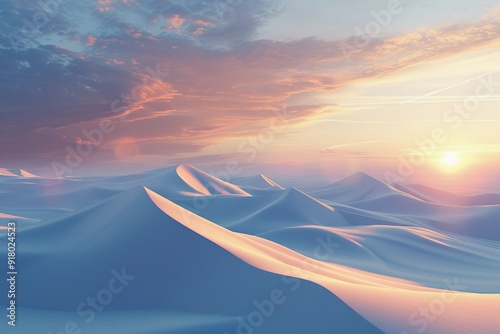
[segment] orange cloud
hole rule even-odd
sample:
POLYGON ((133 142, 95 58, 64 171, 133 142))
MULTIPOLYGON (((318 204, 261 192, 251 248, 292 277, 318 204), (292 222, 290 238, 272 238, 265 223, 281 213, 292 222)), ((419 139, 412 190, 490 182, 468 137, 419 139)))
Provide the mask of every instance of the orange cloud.
POLYGON ((500 21, 491 18, 482 21, 464 24, 459 24, 439 29, 425 29, 403 33, 399 35, 387 38, 373 43, 353 58, 353 62, 360 62, 364 60, 363 68, 373 75, 377 75, 395 71, 418 63, 425 62, 450 56, 474 49, 498 43, 500 36, 500 21))
POLYGON ((172 26, 177 29, 178 29, 183 25, 186 20, 186 19, 177 14, 175 14, 167 19, 167 22, 169 22, 171 26, 172 26))
POLYGON ((194 22, 193 23, 197 25, 199 25, 205 27, 210 27, 214 26, 214 23, 204 20, 200 19, 196 19, 192 21, 194 22))
POLYGON ((204 32, 204 28, 202 27, 200 27, 196 29, 193 33, 193 35, 202 35, 204 32))
MULTIPOLYGON (((302 124, 323 112, 330 112, 334 108, 321 105, 290 105, 290 98, 298 95, 338 89, 355 81, 391 73, 419 63, 445 57, 498 42, 500 23, 492 19, 473 23, 450 26, 445 28, 414 31, 382 39, 371 40, 366 46, 357 50, 349 60, 341 50, 346 41, 324 41, 312 38, 289 42, 265 41, 250 42, 226 51, 206 49, 175 40, 167 42, 145 37, 127 40, 128 45, 121 40, 110 39, 103 41, 123 59, 133 59, 132 64, 157 64, 168 71, 158 78, 146 73, 134 73, 137 86, 131 87, 122 95, 135 97, 118 105, 124 109, 113 117, 117 129, 106 139, 114 143, 125 143, 120 138, 133 138, 139 154, 163 154, 173 156, 179 152, 186 154, 197 152, 225 141, 251 137, 266 129, 282 110, 286 109, 287 126, 283 133, 295 131, 297 125, 302 124)), ((174 15, 169 22, 179 29, 186 21, 178 15, 174 15)), ((74 127, 90 127, 87 122, 74 127)), ((109 148, 117 152, 114 146, 109 148)))
POLYGON ((95 36, 88 36, 86 39, 86 46, 92 46, 96 43, 97 39, 95 36))

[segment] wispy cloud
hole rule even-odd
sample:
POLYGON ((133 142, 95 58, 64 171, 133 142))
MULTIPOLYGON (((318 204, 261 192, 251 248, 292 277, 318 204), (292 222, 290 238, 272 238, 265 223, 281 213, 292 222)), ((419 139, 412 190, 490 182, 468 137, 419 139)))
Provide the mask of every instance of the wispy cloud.
POLYGON ((335 152, 339 150, 349 149, 351 148, 368 145, 379 143, 387 141, 388 140, 372 140, 368 141, 364 141, 360 142, 350 143, 339 144, 327 147, 322 150, 324 152, 335 152))

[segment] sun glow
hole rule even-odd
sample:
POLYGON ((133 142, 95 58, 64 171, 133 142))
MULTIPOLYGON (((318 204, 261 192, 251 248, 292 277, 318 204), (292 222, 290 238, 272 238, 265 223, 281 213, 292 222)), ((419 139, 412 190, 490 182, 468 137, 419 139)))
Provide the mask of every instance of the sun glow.
POLYGON ((460 161, 460 160, 457 153, 455 152, 445 152, 442 157, 441 161, 442 165, 449 169, 453 169, 459 165, 460 161))

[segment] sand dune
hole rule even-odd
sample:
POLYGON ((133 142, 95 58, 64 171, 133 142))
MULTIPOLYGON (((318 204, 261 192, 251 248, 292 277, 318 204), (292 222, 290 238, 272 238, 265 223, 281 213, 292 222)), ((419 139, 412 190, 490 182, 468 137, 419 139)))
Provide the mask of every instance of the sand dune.
POLYGON ((317 226, 304 226, 279 230, 259 235, 265 238, 276 242, 310 257, 314 257, 317 253, 326 261, 345 265, 364 270, 389 276, 401 278, 416 282, 424 286, 444 289, 450 276, 459 277, 465 291, 483 293, 494 293, 500 291, 500 282, 493 278, 500 270, 500 249, 499 245, 486 241, 414 227, 398 226, 365 226, 336 228, 317 226), (326 243, 333 245, 330 251, 318 249, 318 240, 322 240, 326 243))
POLYGON ((328 186, 316 189, 310 189, 308 193, 336 207, 341 214, 348 220, 351 225, 369 225, 373 224, 418 226, 428 228, 436 228, 440 230, 474 237, 500 241, 500 226, 497 218, 500 213, 500 205, 493 204, 496 200, 497 194, 487 194, 468 197, 463 197, 442 191, 433 192, 432 188, 422 186, 413 188, 423 189, 427 192, 435 194, 432 198, 424 196, 422 194, 400 185, 389 186, 378 180, 362 173, 358 173, 350 177, 328 186))
POLYGON ((455 206, 475 206, 496 205, 500 205, 500 194, 482 194, 465 196, 454 194, 449 192, 423 185, 414 184, 405 186, 399 185, 395 185, 394 187, 400 190, 423 200, 427 201, 455 206))
POLYGON ((175 200, 175 202, 192 211, 199 212, 200 215, 234 231, 253 234, 258 234, 278 229, 289 227, 307 225, 334 226, 347 226, 348 224, 344 217, 329 206, 296 189, 292 188, 284 190, 274 190, 244 198, 238 197, 232 197, 218 198, 217 200, 209 199, 199 203, 203 205, 197 209, 191 199, 175 200), (229 210, 227 208, 239 208, 229 210), (222 215, 221 212, 228 212, 222 215))
POLYGON ((278 189, 284 190, 280 185, 264 175, 260 174, 253 176, 243 177, 232 179, 231 178, 231 182, 235 184, 246 188, 263 190, 278 189))
POLYGON ((34 174, 29 172, 22 169, 20 169, 20 175, 27 178, 39 178, 40 176, 34 174))
POLYGON ((0 211, 4 207, 17 210, 24 210, 28 209, 33 213, 30 217, 41 219, 55 218, 60 214, 65 214, 70 211, 92 206, 130 189, 148 186, 161 194, 170 198, 185 198, 194 196, 225 195, 250 196, 237 186, 220 180, 189 165, 181 165, 153 171, 131 175, 116 177, 84 178, 76 179, 63 179, 29 178, 30 182, 26 182, 26 178, 9 178, 3 181, 6 186, 0 189, 0 211))
MULTIPOLYGON (((271 292, 278 289, 286 293, 287 302, 280 306, 280 311, 267 322, 268 332, 284 331, 292 333, 302 333, 312 330, 317 333, 328 333, 328 328, 338 326, 346 328, 346 333, 379 333, 379 331, 338 298, 325 294, 325 289, 306 281, 289 281, 278 275, 265 272, 248 265, 217 245, 174 221, 157 208, 143 189, 131 189, 99 205, 55 221, 44 222, 23 232, 24 251, 20 251, 18 255, 23 264, 23 275, 18 277, 18 284, 24 288, 18 299, 19 304, 29 309, 49 311, 75 318, 81 324, 84 320, 73 313, 76 307, 89 296, 93 296, 108 283, 111 276, 110 271, 125 268, 126 273, 135 277, 128 288, 113 300, 102 317, 107 318, 114 312, 129 310, 145 310, 143 319, 137 311, 138 322, 142 323, 147 320, 147 310, 164 311, 167 318, 171 311, 200 314, 201 318, 196 321, 187 318, 183 324, 187 333, 197 333, 204 314, 226 319, 216 330, 206 333, 236 332, 239 317, 244 317, 254 310, 253 302, 268 299, 271 292), (287 323, 288 319, 301 319, 299 323, 287 323), (292 290, 298 284, 300 289, 292 290)), ((45 325, 52 330, 57 330, 58 321, 45 325)), ((102 333, 102 328, 97 321, 93 332, 102 333)), ((160 330, 151 333, 165 333, 160 330)))
MULTIPOLYGON (((180 165, 133 175, 54 180, 45 178, 4 176, 0 183, 0 220, 16 220, 20 245, 17 256, 23 273, 18 276, 19 329, 21 333, 60 333, 71 319, 86 333, 144 333, 157 334, 170 333, 362 333, 495 333, 500 325, 495 309, 500 305, 500 252, 498 220, 500 205, 450 205, 454 194, 438 193, 446 199, 425 197, 421 194, 387 185, 361 172, 334 184, 303 192, 295 188, 285 189, 261 175, 225 182, 189 165, 180 165), (114 273, 122 272, 134 278, 87 324, 89 313, 76 314, 77 306, 106 288, 114 273)), ((6 230, 0 227, 0 245, 6 245, 6 230)), ((0 292, 0 305, 7 305, 6 294, 0 292)), ((0 247, 0 259, 6 257, 6 249, 0 247)), ((7 329, 3 321, 0 330, 7 329)))
POLYGON ((177 174, 183 181, 201 194, 206 195, 222 194, 225 195, 241 195, 246 196, 249 194, 234 185, 216 178, 190 165, 181 165, 176 168, 177 174))
MULTIPOLYGON (((234 233, 203 219, 148 190, 149 195, 158 207, 175 220, 224 248, 253 266, 271 272, 310 280, 323 286, 344 300, 367 319, 385 332, 392 333, 405 330, 408 326, 408 316, 423 305, 429 304, 438 299, 449 291, 426 288, 409 281, 386 277, 308 258, 278 244, 253 236, 234 233)), ((447 307, 454 310, 443 314, 433 322, 427 325, 430 332, 437 333, 492 333, 500 327, 500 320, 496 315, 496 309, 500 302, 500 294, 476 294, 450 290, 451 292, 460 295, 447 307)))
POLYGON ((0 214, 0 219, 11 219, 15 218, 17 219, 21 218, 22 220, 22 217, 18 216, 12 215, 1 213, 0 214))
POLYGON ((18 177, 29 178, 39 178, 40 176, 34 174, 22 169, 10 169, 0 168, 0 176, 18 177))
POLYGON ((4 168, 0 168, 0 176, 16 177, 20 175, 18 175, 9 170, 4 168))
POLYGON ((359 172, 332 184, 322 187, 320 187, 308 192, 313 196, 317 198, 331 200, 343 203, 348 203, 361 201, 380 197, 384 195, 393 193, 395 189, 372 177, 367 174, 359 172))
POLYGON ((176 197, 191 196, 224 195, 228 195, 249 196, 249 194, 237 186, 219 179, 192 166, 185 164, 133 175, 129 175, 111 178, 98 182, 102 186, 111 189, 116 189, 125 190, 134 187, 146 186, 151 188, 165 196, 172 196, 176 197))

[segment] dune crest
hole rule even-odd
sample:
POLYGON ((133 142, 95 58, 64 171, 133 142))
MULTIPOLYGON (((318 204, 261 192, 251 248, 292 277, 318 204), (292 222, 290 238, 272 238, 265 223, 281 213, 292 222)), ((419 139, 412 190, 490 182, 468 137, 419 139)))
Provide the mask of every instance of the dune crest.
POLYGON ((249 194, 235 185, 229 183, 214 177, 190 165, 184 164, 178 166, 176 169, 177 175, 188 185, 200 193, 204 195, 222 194, 227 195, 236 195, 249 196, 249 194))
POLYGON ((9 170, 4 168, 0 168, 0 176, 17 177, 20 175, 15 174, 9 170))
POLYGON ((20 169, 20 172, 21 176, 25 177, 26 178, 40 178, 40 176, 34 174, 29 172, 22 169, 20 169))

